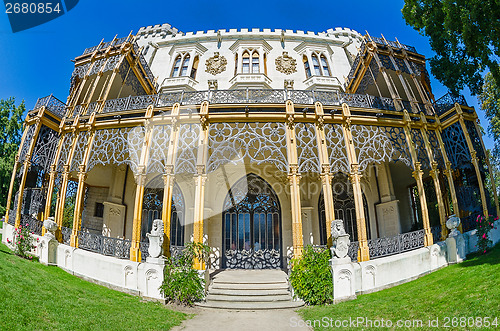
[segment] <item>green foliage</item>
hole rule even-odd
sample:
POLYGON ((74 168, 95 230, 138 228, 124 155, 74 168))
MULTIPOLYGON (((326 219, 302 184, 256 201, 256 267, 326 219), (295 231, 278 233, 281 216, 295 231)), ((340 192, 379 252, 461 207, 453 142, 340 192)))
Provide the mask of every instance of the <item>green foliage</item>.
POLYGON ((487 73, 484 79, 484 83, 482 92, 478 96, 481 108, 485 113, 486 118, 489 120, 488 132, 492 135, 495 141, 495 146, 493 152, 493 163, 499 164, 498 159, 500 156, 500 147, 498 142, 500 141, 500 84, 496 83, 491 73, 487 73))
POLYGON ((473 94, 481 93, 483 83, 482 72, 487 69, 491 72, 496 83, 500 85, 500 72, 498 61, 500 54, 500 6, 497 0, 471 0, 451 1, 429 0, 406 0, 402 12, 406 23, 430 39, 430 45, 436 55, 430 59, 431 70, 436 78, 456 94, 467 85, 473 94))
POLYGON ((7 241, 8 243, 13 245, 15 249, 15 253, 19 256, 30 260, 34 257, 30 253, 31 250, 35 248, 35 240, 31 233, 27 225, 25 226, 20 225, 19 228, 15 228, 14 233, 14 237, 12 243, 8 238, 7 241))
POLYGON ((164 279, 160 289, 167 302, 174 302, 179 304, 190 305, 197 301, 201 301, 204 297, 204 281, 193 267, 195 260, 207 262, 209 257, 210 249, 207 245, 200 243, 195 243, 191 242, 186 245, 186 247, 179 256, 166 258, 164 272, 164 279))
POLYGON ((15 98, 12 97, 6 100, 0 98, 0 214, 4 214, 6 206, 8 191, 15 160, 15 156, 19 148, 22 136, 22 117, 25 110, 24 100, 20 105, 16 107, 15 102, 15 98))
POLYGON ((476 230, 476 234, 478 238, 477 247, 479 252, 486 253, 489 248, 493 243, 489 237, 489 232, 494 228, 493 223, 494 221, 498 220, 498 216, 495 220, 491 215, 489 217, 485 217, 479 214, 475 222, 477 223, 476 230))
POLYGON ((297 259, 292 259, 292 268, 290 278, 291 284, 294 289, 295 295, 302 299, 306 304, 311 305, 325 304, 333 302, 333 282, 329 264, 330 254, 330 250, 326 249, 319 251, 310 246, 306 246, 301 257, 297 259))

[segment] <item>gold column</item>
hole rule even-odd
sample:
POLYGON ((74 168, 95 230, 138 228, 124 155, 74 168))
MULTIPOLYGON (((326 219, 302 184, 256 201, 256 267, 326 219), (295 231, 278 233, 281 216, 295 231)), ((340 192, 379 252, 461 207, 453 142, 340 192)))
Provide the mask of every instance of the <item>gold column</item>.
POLYGON ((287 155, 289 167, 288 179, 289 179, 291 203, 293 247, 293 253, 295 258, 302 256, 303 244, 303 237, 301 211, 300 190, 300 182, 301 176, 298 170, 298 160, 296 139, 295 134, 294 111, 294 105, 292 101, 288 100, 286 103, 287 123, 286 128, 287 155))
POLYGON ((171 220, 172 198, 175 175, 175 163, 177 151, 179 132, 179 128, 177 123, 179 111, 179 103, 175 103, 172 109, 172 118, 171 122, 172 124, 168 149, 167 159, 165 163, 165 172, 163 176, 164 184, 164 192, 162 208, 162 218, 164 225, 164 232, 166 239, 164 242, 164 253, 166 257, 170 256, 171 232, 171 220))
POLYGON ((146 127, 144 139, 139 162, 137 169, 137 173, 135 176, 137 184, 134 207, 132 241, 130 251, 130 261, 140 262, 142 259, 140 248, 141 233, 142 215, 142 210, 146 180, 147 169, 146 169, 149 157, 149 153, 151 142, 151 138, 153 130, 153 127, 151 119, 153 115, 153 106, 149 105, 146 111, 146 115, 145 127, 146 127))
POLYGON ((463 131, 471 157, 471 163, 473 164, 478 182, 479 187, 480 191, 482 206, 484 215, 486 218, 489 214, 487 206, 486 196, 485 192, 484 185, 479 166, 477 155, 477 153, 474 148, 463 117, 463 112, 459 104, 455 102, 455 108, 459 118, 459 122, 463 131))
POLYGON ((448 233, 446 225, 446 216, 439 178, 439 170, 437 167, 438 165, 434 158, 433 152, 428 139, 427 130, 428 130, 426 118, 424 114, 420 112, 420 116, 423 126, 421 132, 431 167, 430 174, 433 180, 435 188, 441 227, 441 239, 444 240, 448 233))
MULTIPOLYGON (((197 173, 195 177, 195 191, 193 233, 193 239, 195 243, 203 243, 204 211, 204 199, 206 179, 207 179, 206 172, 206 165, 208 150, 208 109, 209 105, 207 101, 205 101, 201 104, 200 113, 200 119, 201 127, 198 145, 197 160, 197 173)), ((199 270, 204 270, 205 268, 204 262, 196 259, 194 267, 199 270)))
POLYGON ((411 124, 411 119, 407 111, 404 109, 404 116, 405 124, 404 129, 406 138, 409 148, 411 156, 414 169, 412 175, 416 180, 419 197, 421 208, 422 213, 423 225, 425 233, 425 237, 424 242, 425 246, 429 246, 433 244, 433 239, 432 234, 430 230, 430 225, 426 197, 422 179, 423 172, 421 169, 421 165, 418 161, 417 154, 414 147, 414 144, 411 137, 411 129, 410 122, 411 124))
POLYGON ((359 170, 359 166, 351 132, 351 113, 347 104, 342 103, 343 117, 342 127, 348 160, 351 170, 349 177, 353 187, 353 192, 355 204, 359 247, 358 254, 358 261, 367 261, 370 259, 367 238, 366 224, 361 187, 361 180, 362 176, 359 170))
POLYGON ((489 153, 486 149, 484 145, 484 142, 482 138, 481 131, 477 122, 478 121, 474 121, 475 128, 481 144, 481 146, 485 152, 485 160, 488 167, 492 188, 496 210, 497 215, 495 216, 499 217, 500 215, 499 203, 498 199, 497 190, 493 174, 491 165, 489 159, 489 153))
POLYGON ((322 185, 325 208, 326 232, 327 244, 328 248, 332 246, 331 230, 331 222, 335 219, 332 186, 332 179, 333 177, 331 173, 325 134, 324 129, 324 112, 322 104, 319 102, 315 103, 316 118, 315 129, 317 142, 318 154, 321 167, 321 172, 320 176, 322 185))
POLYGON ((26 182, 26 178, 31 164, 30 160, 36 143, 41 126, 41 120, 39 116, 36 120, 35 124, 31 125, 36 125, 34 133, 28 150, 26 156, 24 163, 23 173, 21 179, 19 187, 18 200, 16 212, 15 227, 18 228, 20 224, 21 220, 21 215, 23 202, 23 198, 24 190, 26 182))
POLYGON ((53 191, 54 190, 55 180, 57 173, 57 165, 61 156, 61 151, 64 144, 65 139, 67 139, 67 134, 63 134, 65 135, 62 135, 59 141, 57 150, 55 155, 54 160, 51 166, 48 188, 47 193, 47 198, 44 213, 45 217, 49 217, 50 216, 51 208, 51 203, 53 191))

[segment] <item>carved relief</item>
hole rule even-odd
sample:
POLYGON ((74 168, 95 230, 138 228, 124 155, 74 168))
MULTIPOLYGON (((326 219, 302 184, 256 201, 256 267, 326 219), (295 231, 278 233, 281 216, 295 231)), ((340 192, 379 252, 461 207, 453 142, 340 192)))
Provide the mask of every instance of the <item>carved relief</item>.
POLYGON ((275 60, 276 68, 278 71, 283 73, 287 75, 297 72, 296 67, 296 60, 288 55, 288 52, 284 51, 282 56, 280 56, 275 60))
POLYGON ((206 60, 206 72, 207 72, 213 75, 216 75, 226 70, 227 61, 225 57, 219 55, 219 52, 215 52, 214 55, 206 60))

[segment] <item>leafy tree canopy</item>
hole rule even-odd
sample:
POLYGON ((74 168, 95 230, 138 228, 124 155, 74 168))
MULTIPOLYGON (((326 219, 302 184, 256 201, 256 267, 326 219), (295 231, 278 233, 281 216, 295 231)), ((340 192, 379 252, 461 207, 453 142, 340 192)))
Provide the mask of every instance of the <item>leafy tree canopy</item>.
POLYGON ((407 23, 423 35, 429 37, 431 47, 436 55, 429 59, 431 70, 434 76, 454 93, 456 94, 467 85, 473 94, 481 93, 483 82, 482 74, 484 70, 489 70, 494 81, 500 86, 500 70, 498 61, 500 56, 500 0, 405 0, 405 4, 402 10, 403 16, 407 23))
POLYGON ((26 108, 23 100, 19 106, 15 106, 15 98, 12 97, 6 100, 0 98, 0 213, 4 213, 11 176, 12 170, 14 166, 15 157, 20 145, 22 134, 22 126, 23 122, 22 118, 26 108))

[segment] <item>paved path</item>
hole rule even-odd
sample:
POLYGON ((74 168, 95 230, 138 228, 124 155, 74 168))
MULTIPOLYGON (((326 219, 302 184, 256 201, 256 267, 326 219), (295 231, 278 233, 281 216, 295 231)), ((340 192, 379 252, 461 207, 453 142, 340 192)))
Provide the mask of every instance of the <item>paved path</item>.
POLYGON ((185 320, 181 325, 172 329, 173 331, 184 330, 190 331, 195 330, 209 331, 216 330, 239 330, 243 331, 248 330, 270 331, 291 330, 312 330, 304 326, 300 329, 299 324, 304 325, 298 314, 292 309, 259 310, 255 311, 235 311, 222 309, 195 308, 183 312, 197 314, 193 318, 185 320))

